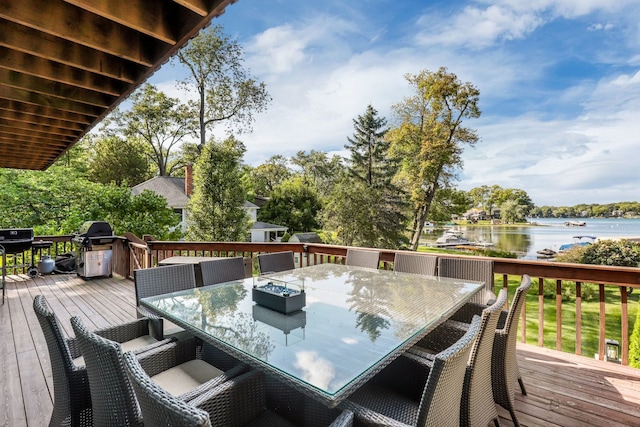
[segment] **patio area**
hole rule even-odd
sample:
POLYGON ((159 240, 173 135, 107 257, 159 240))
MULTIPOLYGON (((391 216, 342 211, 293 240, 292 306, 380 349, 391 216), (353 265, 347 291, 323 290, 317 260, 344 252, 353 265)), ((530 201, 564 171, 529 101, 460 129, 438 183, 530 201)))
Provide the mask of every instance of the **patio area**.
MULTIPOLYGON (((135 293, 132 281, 118 276, 86 281, 74 274, 45 276, 31 279, 25 275, 9 276, 7 282, 7 296, 4 306, 0 306, 0 351, 3 364, 0 382, 0 425, 23 426, 46 426, 52 409, 52 380, 48 355, 44 338, 32 308, 34 295, 43 294, 62 322, 67 334, 71 334, 70 316, 80 316, 86 325, 94 329, 135 319, 135 293)), ((518 355, 521 371, 528 393, 527 397, 517 394, 516 410, 521 424, 528 426, 627 426, 640 424, 640 370, 579 356, 518 343, 518 355)), ((499 408, 502 426, 513 426, 507 412, 499 408)))

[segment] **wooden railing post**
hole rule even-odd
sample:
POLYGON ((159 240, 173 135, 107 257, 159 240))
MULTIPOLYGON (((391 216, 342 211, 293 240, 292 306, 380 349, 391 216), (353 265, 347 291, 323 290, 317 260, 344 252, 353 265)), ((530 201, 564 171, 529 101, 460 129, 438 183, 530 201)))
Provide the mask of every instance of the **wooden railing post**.
POLYGON ((544 345, 544 278, 540 277, 538 280, 538 346, 543 347, 544 345))
POLYGON ((605 301, 605 291, 604 284, 599 284, 599 308, 600 306, 599 315, 599 354, 598 356, 599 360, 604 360, 605 351, 606 329, 606 324, 605 301))
POLYGON ((624 365, 628 365, 628 359, 629 353, 628 349, 629 345, 628 339, 629 333, 628 320, 627 287, 621 287, 619 288, 621 295, 621 351, 621 363, 624 365))

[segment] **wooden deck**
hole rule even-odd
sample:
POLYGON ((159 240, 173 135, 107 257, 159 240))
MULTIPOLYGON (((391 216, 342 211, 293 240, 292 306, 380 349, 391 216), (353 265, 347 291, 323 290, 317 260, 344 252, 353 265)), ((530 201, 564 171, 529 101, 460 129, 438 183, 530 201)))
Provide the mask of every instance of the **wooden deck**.
MULTIPOLYGON (((119 277, 86 281, 74 275, 54 275, 31 279, 21 275, 8 278, 6 303, 0 308, 0 426, 47 426, 52 406, 52 380, 48 355, 44 338, 32 308, 33 296, 43 293, 63 324, 65 331, 72 334, 68 318, 79 315, 90 328, 99 328, 135 319, 135 304, 133 282, 119 277)), ((517 395, 517 413, 522 426, 640 426, 640 370, 528 345, 519 345, 518 354, 522 376, 527 388, 527 396, 517 395)), ((512 426, 508 413, 500 408, 501 425, 512 426)))

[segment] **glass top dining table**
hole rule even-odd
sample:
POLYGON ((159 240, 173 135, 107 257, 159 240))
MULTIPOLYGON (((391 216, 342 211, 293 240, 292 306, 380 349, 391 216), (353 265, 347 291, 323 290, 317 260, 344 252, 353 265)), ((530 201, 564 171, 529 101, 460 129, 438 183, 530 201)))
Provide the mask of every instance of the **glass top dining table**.
POLYGON ((333 264, 320 264, 307 267, 141 299, 141 304, 152 312, 173 322, 255 368, 273 375, 330 407, 334 407, 393 360, 443 322, 485 286, 478 282, 333 264), (254 302, 254 287, 260 289, 267 283, 285 286, 288 297, 304 295, 304 305, 301 309, 285 314, 254 302))

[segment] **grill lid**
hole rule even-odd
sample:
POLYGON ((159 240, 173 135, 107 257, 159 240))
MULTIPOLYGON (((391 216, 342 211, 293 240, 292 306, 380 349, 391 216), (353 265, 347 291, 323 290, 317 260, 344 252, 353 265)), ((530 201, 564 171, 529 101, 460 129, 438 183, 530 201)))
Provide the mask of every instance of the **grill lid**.
POLYGON ((112 236, 113 232, 111 227, 109 223, 105 221, 85 221, 79 229, 77 237, 95 237, 112 236))

